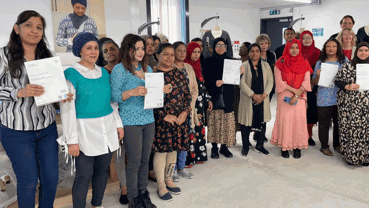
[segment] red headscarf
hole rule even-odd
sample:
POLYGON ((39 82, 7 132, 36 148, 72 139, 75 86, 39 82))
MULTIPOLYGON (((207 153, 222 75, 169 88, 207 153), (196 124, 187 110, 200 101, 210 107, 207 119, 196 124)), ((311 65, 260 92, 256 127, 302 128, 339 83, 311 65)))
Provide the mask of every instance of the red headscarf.
POLYGON ((190 42, 187 46, 187 55, 185 60, 184 61, 184 62, 189 64, 193 67, 196 77, 201 81, 203 81, 202 73, 201 71, 201 67, 200 58, 196 61, 192 61, 191 56, 193 52, 196 48, 199 48, 201 51, 201 48, 199 44, 195 42, 190 42))
POLYGON ((276 65, 281 72, 282 76, 282 80, 287 82, 288 85, 295 88, 295 89, 299 89, 304 79, 305 75, 305 74, 308 70, 311 73, 313 73, 312 69, 308 61, 302 57, 301 52, 301 42, 295 39, 291 39, 293 40, 287 41, 287 42, 284 49, 283 56, 279 58, 275 65, 276 65), (300 50, 297 56, 291 56, 290 51, 291 46, 295 43, 298 44, 300 50))
POLYGON ((309 64, 313 67, 317 62, 319 59, 320 53, 321 51, 317 48, 315 47, 315 43, 313 37, 313 35, 310 31, 306 30, 302 32, 300 36, 301 46, 302 46, 301 51, 303 57, 308 60, 309 64), (312 40, 312 44, 308 47, 304 46, 302 42, 303 41, 303 37, 305 34, 309 34, 311 36, 312 40))

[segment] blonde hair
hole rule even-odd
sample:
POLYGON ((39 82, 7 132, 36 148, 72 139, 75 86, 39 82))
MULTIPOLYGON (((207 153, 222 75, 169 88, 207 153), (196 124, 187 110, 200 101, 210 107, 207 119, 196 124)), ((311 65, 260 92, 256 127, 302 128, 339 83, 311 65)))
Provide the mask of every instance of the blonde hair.
POLYGON ((271 46, 271 41, 268 35, 266 34, 260 34, 258 37, 257 35, 256 42, 259 46, 260 44, 260 42, 265 41, 268 43, 268 50, 271 46))
POLYGON ((353 37, 351 43, 352 47, 356 46, 356 44, 357 38, 355 33, 352 29, 348 28, 344 28, 344 30, 343 28, 339 34, 338 34, 336 38, 341 45, 343 44, 343 39, 342 41, 343 36, 343 32, 346 31, 348 31, 352 36, 353 37))

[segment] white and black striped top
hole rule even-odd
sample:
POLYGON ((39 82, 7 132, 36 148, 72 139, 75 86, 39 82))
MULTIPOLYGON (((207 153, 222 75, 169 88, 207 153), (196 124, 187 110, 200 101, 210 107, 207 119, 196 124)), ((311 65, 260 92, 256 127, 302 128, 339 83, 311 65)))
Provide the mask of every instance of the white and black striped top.
POLYGON ((54 122, 56 114, 56 111, 53 105, 51 104, 43 106, 37 107, 35 101, 33 97, 23 98, 18 98, 16 97, 18 90, 24 88, 28 83, 29 85, 29 81, 24 65, 21 69, 20 78, 12 78, 10 72, 8 68, 8 60, 5 54, 7 50, 5 47, 0 50, 0 102, 1 100, 0 109, 0 118, 1 124, 7 127, 15 130, 24 131, 31 131, 44 129, 54 122))

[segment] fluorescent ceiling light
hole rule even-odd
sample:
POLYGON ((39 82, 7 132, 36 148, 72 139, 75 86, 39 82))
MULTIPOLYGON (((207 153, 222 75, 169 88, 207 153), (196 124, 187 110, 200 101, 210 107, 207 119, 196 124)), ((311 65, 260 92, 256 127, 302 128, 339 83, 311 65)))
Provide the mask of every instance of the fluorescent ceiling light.
POLYGON ((285 1, 291 2, 304 3, 312 3, 312 1, 310 0, 282 0, 285 1))

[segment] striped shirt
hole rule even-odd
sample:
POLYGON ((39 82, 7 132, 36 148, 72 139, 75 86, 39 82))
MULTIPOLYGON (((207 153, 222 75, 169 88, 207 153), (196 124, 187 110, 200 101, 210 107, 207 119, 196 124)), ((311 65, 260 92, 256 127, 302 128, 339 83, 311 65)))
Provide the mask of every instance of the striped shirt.
POLYGON ((66 16, 62 18, 59 24, 59 26, 56 40, 56 44, 61 47, 65 47, 66 45, 67 49, 66 52, 72 52, 72 43, 71 38, 77 33, 86 32, 94 34, 98 39, 98 34, 96 22, 90 17, 84 22, 82 24, 79 29, 76 29, 73 25, 71 18, 67 14, 66 16))
POLYGON ((17 98, 17 94, 18 90, 23 89, 29 82, 28 76, 26 70, 24 66, 20 69, 20 74, 19 78, 12 78, 10 72, 8 68, 8 60, 5 54, 5 50, 8 51, 5 47, 0 50, 0 102, 1 100, 0 109, 0 118, 1 124, 11 129, 22 131, 31 131, 44 129, 54 122, 56 114, 56 111, 53 105, 51 104, 43 106, 37 107, 35 101, 33 97, 21 98, 17 98))

